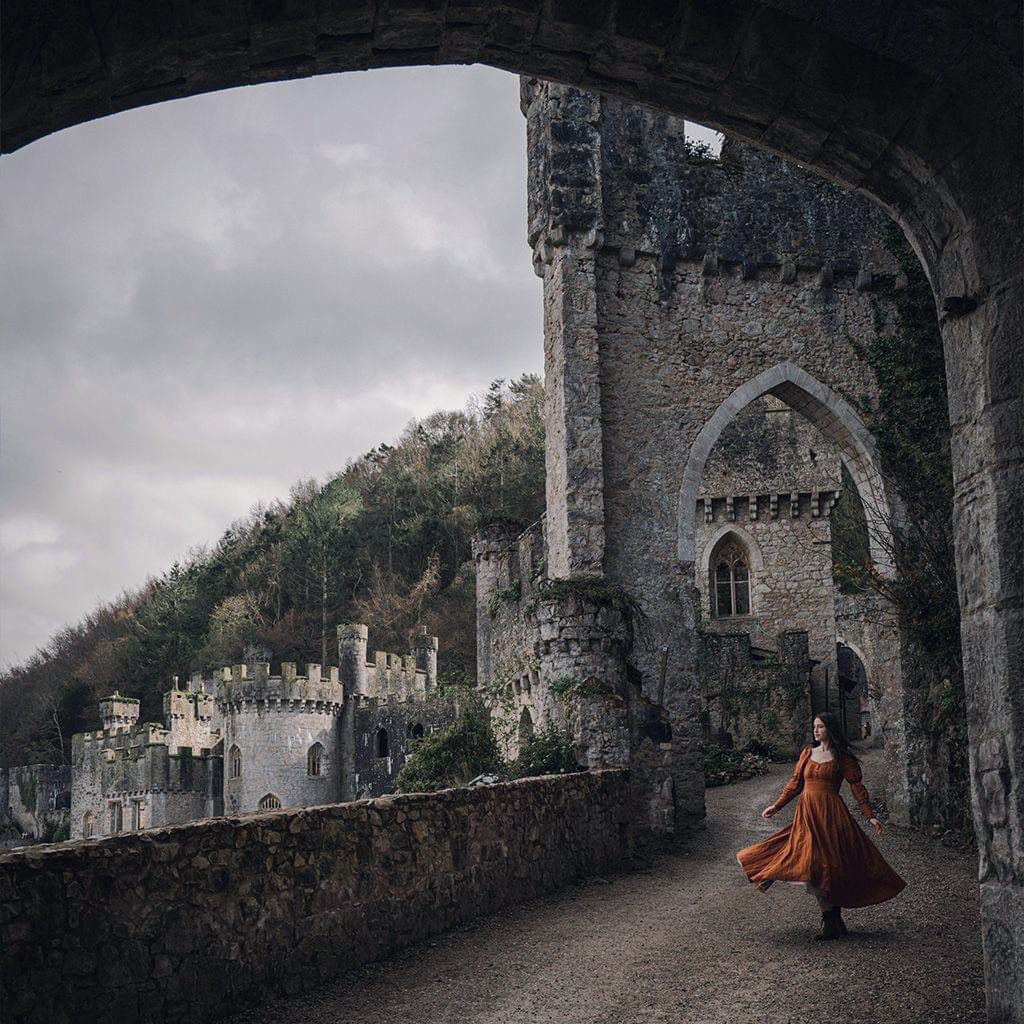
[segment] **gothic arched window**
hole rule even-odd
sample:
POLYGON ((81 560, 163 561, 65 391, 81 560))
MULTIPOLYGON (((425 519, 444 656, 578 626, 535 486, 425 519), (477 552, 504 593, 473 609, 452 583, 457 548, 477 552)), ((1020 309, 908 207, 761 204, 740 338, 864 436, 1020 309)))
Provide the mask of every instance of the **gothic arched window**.
POLYGON ((381 726, 376 733, 376 756, 381 758, 389 756, 389 740, 387 730, 381 726))
POLYGON ((318 742, 310 746, 307 756, 307 772, 309 776, 318 777, 323 774, 323 768, 324 748, 322 744, 318 742))
POLYGON ((241 753, 240 749, 237 745, 233 745, 230 749, 229 754, 229 778, 234 779, 240 778, 241 774, 241 753))
POLYGON ((717 552, 713 561, 713 592, 712 597, 715 616, 720 617, 746 615, 750 614, 750 577, 747 557, 741 546, 734 541, 729 541, 717 552))
POLYGON ((260 811, 267 810, 273 810, 282 808, 282 803, 279 797, 272 793, 268 793, 260 799, 258 806, 260 811))
POLYGON ((92 837, 94 833, 94 815, 92 811, 86 811, 83 817, 83 837, 88 838, 92 837))

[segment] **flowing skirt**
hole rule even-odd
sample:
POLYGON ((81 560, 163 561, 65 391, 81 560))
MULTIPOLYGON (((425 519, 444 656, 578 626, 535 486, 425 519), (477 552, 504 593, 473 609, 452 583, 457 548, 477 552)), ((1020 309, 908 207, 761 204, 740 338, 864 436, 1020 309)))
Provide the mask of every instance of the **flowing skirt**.
POLYGON ((875 846, 856 822, 839 794, 823 789, 804 790, 800 796, 792 824, 775 833, 763 841, 739 851, 736 857, 747 876, 755 885, 768 881, 805 882, 828 894, 827 899, 835 906, 853 908, 880 903, 895 897, 907 884, 889 865, 875 846))

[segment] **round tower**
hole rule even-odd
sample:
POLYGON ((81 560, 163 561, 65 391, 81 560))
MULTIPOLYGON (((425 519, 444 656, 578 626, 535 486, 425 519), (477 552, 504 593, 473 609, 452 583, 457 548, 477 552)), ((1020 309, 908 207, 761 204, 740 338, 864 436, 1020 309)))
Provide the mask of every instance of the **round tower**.
POLYGON ((343 624, 337 626, 338 654, 341 681, 347 694, 365 696, 369 695, 369 684, 367 662, 368 628, 366 624, 343 624))
POLYGON ((438 638, 426 634, 424 626, 420 625, 412 639, 412 652, 415 658, 416 669, 426 673, 426 686, 428 690, 436 687, 437 675, 437 664, 438 638))
POLYGON ((223 715, 224 757, 224 809, 227 814, 332 803, 341 799, 341 776, 340 723, 344 694, 337 667, 323 675, 320 665, 307 665, 305 675, 299 675, 294 663, 282 663, 280 675, 271 675, 268 663, 225 669, 218 693, 218 704, 223 715))

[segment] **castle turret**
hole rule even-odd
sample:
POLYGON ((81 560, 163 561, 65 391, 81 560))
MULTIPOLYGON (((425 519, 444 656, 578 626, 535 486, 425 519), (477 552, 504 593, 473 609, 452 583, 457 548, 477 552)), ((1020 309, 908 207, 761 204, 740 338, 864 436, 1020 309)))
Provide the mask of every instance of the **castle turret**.
POLYGON ((420 625, 412 639, 412 652, 414 656, 416 669, 422 671, 426 674, 426 686, 428 690, 436 687, 437 677, 437 665, 438 637, 427 635, 424 626, 420 625))
POLYGON ((113 730, 120 731, 130 729, 137 723, 139 716, 139 701, 135 698, 122 696, 116 691, 111 695, 104 698, 99 702, 100 715, 104 731, 113 730))
POLYGON ((365 624, 344 624, 337 627, 339 663, 341 680, 346 692, 362 696, 369 695, 369 686, 367 662, 368 628, 365 624))
POLYGON ((301 676, 294 662, 282 662, 280 675, 272 675, 267 661, 247 666, 238 665, 222 673, 218 702, 223 717, 224 781, 225 809, 230 813, 322 804, 337 800, 341 793, 342 762, 339 756, 340 731, 337 723, 343 709, 345 693, 336 667, 307 664, 301 676))
POLYGON ((493 622, 490 607, 498 590, 502 555, 512 543, 515 533, 509 524, 502 522, 488 525, 472 538, 472 551, 476 566, 476 605, 478 686, 483 687, 492 681, 493 622))

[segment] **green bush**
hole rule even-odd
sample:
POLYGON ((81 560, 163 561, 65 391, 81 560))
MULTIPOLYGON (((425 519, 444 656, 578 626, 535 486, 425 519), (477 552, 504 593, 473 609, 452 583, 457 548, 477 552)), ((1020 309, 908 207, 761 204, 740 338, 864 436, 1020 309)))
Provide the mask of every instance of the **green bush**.
POLYGON ((767 758, 751 752, 745 752, 711 743, 705 745, 704 758, 705 785, 709 787, 719 786, 768 773, 769 763, 767 758))
POLYGON ((50 819, 46 821, 39 837, 40 843, 55 843, 69 840, 70 836, 70 820, 67 816, 61 819, 50 819))
POLYGON ((572 741, 568 734, 550 723, 533 735, 522 747, 519 755, 509 766, 509 773, 512 778, 521 778, 544 775, 559 774, 580 771, 572 741))
POLYGON ((414 744, 410 758, 397 777, 396 784, 399 793, 428 792, 465 784, 477 775, 487 772, 504 773, 506 767, 500 755, 489 717, 482 708, 472 704, 463 708, 455 723, 442 732, 424 738, 414 744))

